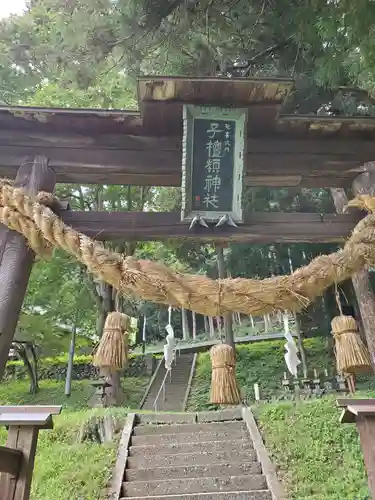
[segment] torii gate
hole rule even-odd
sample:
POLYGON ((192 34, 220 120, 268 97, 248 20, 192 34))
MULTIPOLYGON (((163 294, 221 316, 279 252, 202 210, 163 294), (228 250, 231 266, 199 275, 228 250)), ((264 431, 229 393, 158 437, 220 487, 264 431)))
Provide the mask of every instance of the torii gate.
MULTIPOLYGON (((280 114, 281 107, 293 86, 293 81, 285 79, 246 79, 146 77, 139 79, 138 90, 140 111, 49 109, 22 107, 0 107, 0 176, 16 179, 16 184, 32 195, 42 191, 53 191, 56 183, 126 184, 160 186, 181 186, 181 158, 183 150, 183 109, 187 104, 202 107, 212 106, 246 110, 247 119, 243 161, 244 165, 243 185, 278 187, 330 187, 338 212, 342 207, 346 187, 360 186, 361 191, 372 192, 375 178, 368 163, 375 159, 375 118, 344 118, 280 114)), ((85 234, 108 240, 137 240, 168 239, 172 236, 220 242, 229 241, 266 243, 277 242, 341 242, 360 219, 358 214, 340 215, 336 214, 262 213, 244 214, 242 224, 191 228, 178 213, 113 213, 77 212, 62 210, 59 214, 65 222, 85 234)), ((34 258, 23 237, 1 226, 0 231, 0 376, 2 378, 34 258)), ((375 353, 375 337, 371 327, 375 322, 375 300, 365 271, 352 278, 371 355, 375 353)))

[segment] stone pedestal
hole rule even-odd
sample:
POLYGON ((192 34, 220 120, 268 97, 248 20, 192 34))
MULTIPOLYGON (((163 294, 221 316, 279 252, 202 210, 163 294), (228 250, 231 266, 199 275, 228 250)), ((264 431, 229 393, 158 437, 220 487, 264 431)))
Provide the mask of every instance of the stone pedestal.
POLYGON ((101 380, 94 381, 90 384, 95 388, 95 392, 89 402, 89 406, 93 408, 104 407, 111 406, 108 404, 106 391, 112 385, 103 379, 99 379, 101 380))

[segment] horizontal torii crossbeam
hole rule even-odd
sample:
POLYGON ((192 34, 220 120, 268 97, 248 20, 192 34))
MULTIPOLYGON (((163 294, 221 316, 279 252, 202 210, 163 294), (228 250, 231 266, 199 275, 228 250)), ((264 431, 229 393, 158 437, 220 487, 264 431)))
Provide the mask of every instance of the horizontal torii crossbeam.
POLYGON ((179 212, 166 212, 162 213, 146 212, 96 212, 63 210, 59 213, 63 221, 78 231, 97 240, 107 240, 144 241, 176 239, 190 239, 209 242, 216 241, 227 241, 247 243, 267 243, 322 242, 342 242, 348 236, 360 219, 359 213, 352 213, 344 215, 335 214, 259 212, 245 215, 245 223, 236 227, 224 226, 208 228, 200 227, 189 228, 189 224, 181 222, 181 216, 179 212))

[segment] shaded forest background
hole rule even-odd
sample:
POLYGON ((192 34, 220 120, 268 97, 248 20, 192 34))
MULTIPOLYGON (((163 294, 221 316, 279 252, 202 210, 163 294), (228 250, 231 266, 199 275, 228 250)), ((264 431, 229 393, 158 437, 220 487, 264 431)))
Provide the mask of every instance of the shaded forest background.
MULTIPOLYGON (((373 43, 375 28, 375 2, 368 0, 354 2, 347 0, 239 0, 225 1, 203 0, 29 0, 25 13, 0 21, 0 100, 3 105, 15 104, 31 106, 137 109, 136 80, 138 75, 175 75, 245 77, 291 77, 297 82, 294 90, 283 112, 328 115, 375 115, 372 96, 375 89, 375 47, 373 43)), ((33 340, 41 346, 45 355, 67 351, 71 329, 78 329, 78 345, 90 347, 100 335, 106 314, 114 309, 117 298, 114 290, 87 273, 81 266, 62 252, 57 252, 51 262, 38 261, 34 267, 17 334, 19 340, 33 340)), ((83 186, 59 185, 57 195, 70 201, 72 208, 83 210, 163 211, 180 210, 180 194, 178 189, 153 187, 122 186, 83 186)), ((284 274, 308 262, 317 255, 335 250, 336 245, 318 244, 259 245, 231 244, 225 252, 229 274, 236 276, 264 278, 273 274, 284 274)), ((165 243, 152 242, 133 244, 125 241, 116 246, 119 251, 138 257, 161 260, 178 270, 217 276, 216 254, 214 246, 176 241, 165 243)), ((325 213, 335 211, 329 190, 247 188, 244 200, 246 211, 292 211, 325 213)), ((301 316, 303 333, 329 335, 329 321, 336 311, 332 290, 301 316)), ((148 338, 163 335, 168 315, 166 308, 125 297, 122 301, 123 311, 135 317, 148 316, 148 338)), ((180 313, 174 310, 173 319, 177 334, 181 334, 180 313)), ((345 286, 345 298, 355 306, 351 286, 345 286)), ((202 328, 202 318, 197 325, 202 328)))

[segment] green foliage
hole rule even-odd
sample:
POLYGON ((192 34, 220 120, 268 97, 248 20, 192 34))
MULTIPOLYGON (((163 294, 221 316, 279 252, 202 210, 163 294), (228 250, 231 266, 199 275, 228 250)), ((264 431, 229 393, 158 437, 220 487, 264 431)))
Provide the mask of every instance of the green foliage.
MULTIPOLYGON (((60 365, 66 366, 68 362, 68 354, 64 354, 58 356, 41 358, 38 363, 38 367, 43 368, 47 368, 60 365)), ((74 358, 74 365, 82 365, 91 364, 93 359, 92 355, 76 355, 74 358)), ((23 362, 20 360, 14 360, 6 362, 8 367, 17 366, 23 366, 23 362)), ((131 353, 127 355, 129 360, 130 360, 143 355, 140 353, 131 353)))
POLYGON ((59 354, 67 351, 73 329, 77 329, 77 348, 93 345, 91 339, 95 331, 95 320, 96 314, 95 305, 84 281, 84 274, 76 262, 63 252, 57 251, 51 261, 38 261, 33 268, 16 335, 17 340, 34 341, 40 348, 43 355, 59 354))
POLYGON ((317 82, 324 87, 356 83, 373 89, 374 57, 373 41, 374 7, 372 0, 363 0, 358 6, 349 1, 331 2, 312 1, 290 2, 284 0, 266 3, 260 0, 223 0, 219 1, 169 0, 119 0, 115 2, 107 0, 74 0, 63 4, 50 0, 35 0, 30 3, 26 13, 1 22, 0 78, 6 83, 2 86, 3 100, 25 102, 35 93, 40 103, 58 99, 62 106, 81 105, 85 100, 85 90, 94 105, 121 107, 129 102, 135 86, 130 76, 147 73, 210 76, 215 74, 243 76, 294 76, 309 82, 317 82))
POLYGON ((320 400, 315 400, 298 404, 286 403, 267 405, 262 405, 255 411, 268 450, 273 456, 273 460, 278 466, 289 497, 292 500, 369 500, 369 495, 362 454, 360 448, 358 434, 355 425, 346 426, 339 423, 340 410, 335 406, 335 397, 327 397, 320 400))
MULTIPOLYGON (((284 356, 285 352, 284 341, 265 341, 248 344, 238 345, 236 349, 237 354, 236 371, 237 377, 243 396, 253 399, 253 384, 259 382, 262 398, 271 398, 279 392, 283 375, 286 370, 284 356)), ((208 404, 211 379, 211 364, 209 352, 198 354, 197 366, 188 405, 190 410, 202 410, 214 407, 208 404)), ((332 371, 333 367, 332 353, 328 351, 327 341, 319 337, 311 339, 304 339, 304 345, 306 350, 307 362, 310 369, 322 370, 327 369, 332 371)))

